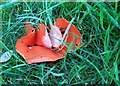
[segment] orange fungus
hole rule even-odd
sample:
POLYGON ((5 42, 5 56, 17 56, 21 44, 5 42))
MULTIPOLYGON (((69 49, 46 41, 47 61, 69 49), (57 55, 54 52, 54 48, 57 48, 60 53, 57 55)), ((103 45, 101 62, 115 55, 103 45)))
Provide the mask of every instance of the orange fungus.
POLYGON ((80 37, 82 37, 82 36, 78 29, 72 24, 71 25, 69 30, 67 34, 63 40, 62 39, 64 33, 66 29, 70 22, 63 18, 58 18, 56 21, 56 25, 51 26, 51 27, 49 34, 46 27, 44 24, 40 24, 37 26, 41 29, 40 30, 36 30, 38 29, 32 27, 29 23, 26 23, 26 29, 25 29, 27 32, 24 37, 20 38, 16 43, 16 51, 25 59, 28 64, 34 63, 47 62, 52 61, 56 61, 56 60, 64 58, 64 54, 65 55, 68 48, 70 46, 71 49, 75 50, 77 46, 78 47, 81 47, 79 46, 83 45, 83 41, 82 43, 80 37), (68 45, 70 44, 71 42, 72 46, 68 45), (64 45, 63 43, 64 41, 64 45), (61 28, 63 29, 60 29, 61 28))

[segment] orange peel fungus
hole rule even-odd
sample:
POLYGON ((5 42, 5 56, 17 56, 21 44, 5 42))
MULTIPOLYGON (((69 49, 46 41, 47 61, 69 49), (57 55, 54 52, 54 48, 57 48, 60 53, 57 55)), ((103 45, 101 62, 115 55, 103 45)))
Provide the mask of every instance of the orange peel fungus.
POLYGON ((81 40, 80 37, 82 37, 82 36, 78 29, 72 24, 71 25, 69 30, 64 39, 62 39, 64 33, 66 29, 70 23, 70 22, 63 18, 58 18, 56 21, 56 25, 52 25, 50 30, 48 34, 48 32, 46 26, 44 24, 40 24, 37 26, 41 29, 39 30, 36 29, 38 28, 34 28, 28 23, 26 23, 26 30, 27 32, 25 36, 20 38, 16 43, 16 51, 25 59, 28 64, 34 63, 47 62, 52 61, 56 61, 56 60, 64 58, 64 54, 65 56, 67 49, 68 51, 68 46, 70 46, 71 49, 75 50, 77 46, 78 47, 79 47, 84 44, 81 40), (68 45, 70 44, 71 42, 72 46, 68 45), (62 43, 65 42, 65 44, 62 43), (60 29, 61 28, 63 29, 60 29))

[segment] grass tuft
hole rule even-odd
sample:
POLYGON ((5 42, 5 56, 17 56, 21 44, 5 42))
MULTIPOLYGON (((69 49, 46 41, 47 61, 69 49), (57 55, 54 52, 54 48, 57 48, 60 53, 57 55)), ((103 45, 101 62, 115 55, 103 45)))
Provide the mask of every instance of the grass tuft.
POLYGON ((0 78, 3 84, 58 84, 62 84, 60 85, 69 84, 73 85, 80 84, 115 84, 120 85, 120 76, 119 78, 120 72, 120 48, 119 50, 120 38, 119 40, 120 35, 119 31, 120 27, 120 6, 119 2, 104 2, 106 3, 100 2, 45 2, 27 2, 23 1, 25 2, 4 2, 0 3, 0 8, 2 12, 2 20, 0 20, 0 25, 2 25, 2 36, 0 36, 0 44, 3 48, 2 47, 2 52, 13 50, 12 57, 9 61, 2 63, 1 67, 0 68, 2 71, 0 71, 0 75, 2 75, 2 79, 0 78), (25 32, 24 30, 25 28, 25 21, 28 20, 32 26, 36 26, 40 23, 43 23, 49 26, 58 18, 64 18, 68 20, 77 27, 80 32, 82 33, 83 37, 82 39, 85 44, 77 49, 77 51, 72 51, 72 53, 70 53, 66 54, 64 59, 58 60, 54 62, 50 62, 33 64, 26 64, 25 60, 16 52, 15 47, 16 42, 19 38, 24 36, 25 32))

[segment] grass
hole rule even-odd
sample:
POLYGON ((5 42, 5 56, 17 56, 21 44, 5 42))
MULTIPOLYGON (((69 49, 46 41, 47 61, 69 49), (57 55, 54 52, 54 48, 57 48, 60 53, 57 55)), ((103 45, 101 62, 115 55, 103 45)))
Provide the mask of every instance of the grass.
POLYGON ((2 75, 2 84, 61 84, 59 85, 68 84, 74 85, 77 84, 115 84, 120 85, 120 48, 119 50, 120 44, 120 38, 119 40, 120 35, 119 31, 120 27, 120 4, 117 2, 105 2, 107 3, 100 2, 102 3, 96 2, 88 2, 90 3, 85 2, 79 3, 81 2, 47 2, 49 3, 41 2, 34 2, 36 3, 30 2, 18 2, 14 3, 8 2, 1 2, 0 9, 2 9, 2 20, 0 21, 2 26, 2 35, 0 38, 0 43, 2 47, 2 52, 13 50, 12 57, 8 62, 2 63, 0 69, 3 71, 0 71, 0 75, 2 75), (54 62, 41 63, 33 64, 26 64, 24 59, 16 52, 15 47, 16 42, 19 38, 24 36, 25 32, 24 29, 26 20, 30 20, 30 22, 35 28, 37 24, 42 23, 46 24, 47 26, 57 19, 58 18, 64 18, 70 21, 74 18, 76 18, 72 22, 78 29, 82 34, 83 36, 83 41, 85 44, 76 51, 72 51, 72 53, 65 55, 65 58, 54 62))

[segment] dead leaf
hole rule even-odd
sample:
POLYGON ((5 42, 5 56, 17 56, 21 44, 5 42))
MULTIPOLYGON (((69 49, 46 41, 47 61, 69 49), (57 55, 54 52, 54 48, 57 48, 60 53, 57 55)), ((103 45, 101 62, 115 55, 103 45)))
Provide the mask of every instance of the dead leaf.
MULTIPOLYGON (((6 52, 2 54, 0 58, 0 62, 4 62, 8 61, 11 57, 12 56, 7 50, 6 52)), ((13 52, 13 50, 9 50, 12 52, 13 52)))

